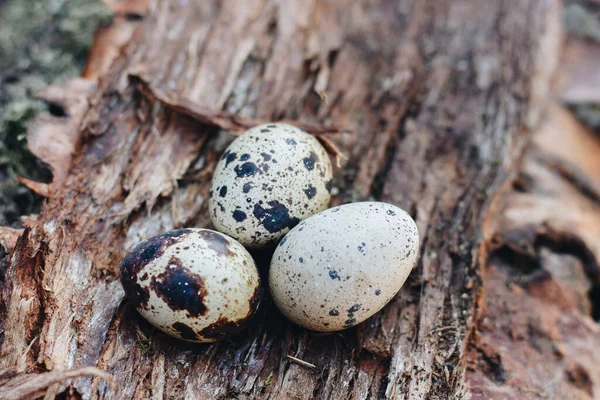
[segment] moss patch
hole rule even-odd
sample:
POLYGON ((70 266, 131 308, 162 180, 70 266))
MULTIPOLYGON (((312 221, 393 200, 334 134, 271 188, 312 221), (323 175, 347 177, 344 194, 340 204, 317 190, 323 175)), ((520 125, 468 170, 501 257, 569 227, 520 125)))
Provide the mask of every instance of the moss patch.
POLYGON ((32 94, 51 83, 60 83, 79 75, 83 66, 97 25, 110 21, 110 12, 98 0, 59 0, 34 1, 10 0, 0 2, 0 226, 19 226, 19 216, 38 212, 42 200, 20 184, 16 178, 20 175, 34 180, 48 181, 51 175, 27 149, 25 137, 27 126, 35 116, 47 108, 43 103, 32 98, 32 94))

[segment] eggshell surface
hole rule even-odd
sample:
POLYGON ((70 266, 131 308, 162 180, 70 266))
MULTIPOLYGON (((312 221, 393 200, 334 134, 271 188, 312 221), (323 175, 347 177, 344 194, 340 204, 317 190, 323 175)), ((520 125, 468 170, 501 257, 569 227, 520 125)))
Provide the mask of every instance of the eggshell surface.
POLYGON ((302 220, 326 208, 330 199, 332 168, 328 154, 315 137, 291 125, 277 123, 261 125, 251 129, 233 141, 220 158, 213 176, 210 193, 209 206, 210 217, 216 229, 231 236, 247 247, 254 248, 274 246, 281 237, 302 220))
POLYGON ((142 316, 162 331, 177 338, 194 342, 211 342, 223 339, 240 331, 258 308, 261 292, 258 272, 251 256, 241 244, 221 233, 206 229, 180 229, 159 235, 142 242, 125 257, 121 269, 121 282, 128 297, 142 316))
POLYGON ((281 241, 275 251, 271 262, 269 279, 270 289, 275 303, 285 316, 293 322, 309 329, 324 332, 342 330, 353 326, 372 316, 389 302, 403 285, 417 259, 419 240, 416 224, 406 212, 396 206, 379 202, 362 202, 343 205, 322 212, 305 220, 289 232, 281 241))

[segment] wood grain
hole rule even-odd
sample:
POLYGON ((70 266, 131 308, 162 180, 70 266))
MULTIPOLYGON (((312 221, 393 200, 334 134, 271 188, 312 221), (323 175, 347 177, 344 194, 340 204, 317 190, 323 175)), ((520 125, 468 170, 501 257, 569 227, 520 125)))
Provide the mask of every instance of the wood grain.
MULTIPOLYGON (((64 180, 53 183, 49 199, 38 218, 31 222, 13 250, 2 289, 0 367, 21 374, 94 366, 112 374, 117 390, 100 377, 82 377, 48 387, 47 398, 66 391, 68 398, 269 398, 279 399, 460 398, 466 396, 464 354, 473 328, 482 286, 481 269, 486 256, 481 225, 490 212, 491 198, 516 169, 525 143, 545 108, 560 43, 560 8, 557 0, 537 0, 480 2, 471 0, 329 1, 306 0, 184 1, 156 0, 127 35, 111 34, 119 44, 110 51, 113 63, 92 62, 87 74, 100 78, 79 127, 74 154, 64 180), (393 203, 409 211, 416 221, 422 238, 420 261, 403 289, 385 309, 359 327, 326 336, 308 332, 286 322, 267 298, 249 330, 231 340, 211 345, 189 345, 163 336, 142 320, 125 300, 118 278, 120 263, 126 251, 144 238, 181 226, 210 226, 206 211, 207 186, 218 155, 232 138, 227 134, 141 95, 129 75, 142 69, 152 86, 180 94, 198 107, 263 120, 290 120, 322 126, 335 126, 344 131, 331 138, 348 158, 336 174, 334 204, 371 199, 393 203), (289 362, 288 354, 314 365, 315 369, 289 362)), ((268 263, 268 254, 255 254, 264 274, 268 263)))

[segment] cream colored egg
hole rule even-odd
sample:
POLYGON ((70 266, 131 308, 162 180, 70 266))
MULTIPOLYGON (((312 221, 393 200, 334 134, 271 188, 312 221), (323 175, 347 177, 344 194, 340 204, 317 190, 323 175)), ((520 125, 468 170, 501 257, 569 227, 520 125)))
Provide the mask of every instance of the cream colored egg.
POLYGON ((362 202, 343 205, 322 212, 307 219, 290 231, 281 241, 275 251, 271 262, 269 280, 271 292, 276 305, 288 319, 297 324, 312 330, 325 332, 345 329, 355 325, 370 317, 386 305, 396 294, 404 283, 416 262, 419 244, 419 238, 416 224, 406 212, 396 206, 379 202, 362 202))
POLYGON ((281 237, 302 220, 326 208, 330 199, 332 168, 328 154, 315 137, 291 125, 279 123, 256 126, 234 140, 224 153, 218 163, 211 184, 209 207, 210 216, 216 229, 231 236, 247 247, 253 248, 274 246, 281 237))
POLYGON ((261 294, 259 276, 253 259, 241 244, 221 233, 205 229, 180 229, 159 235, 142 242, 125 257, 121 269, 121 282, 128 297, 140 314, 163 332, 183 340, 197 342, 211 342, 223 339, 240 331, 257 310, 261 294))

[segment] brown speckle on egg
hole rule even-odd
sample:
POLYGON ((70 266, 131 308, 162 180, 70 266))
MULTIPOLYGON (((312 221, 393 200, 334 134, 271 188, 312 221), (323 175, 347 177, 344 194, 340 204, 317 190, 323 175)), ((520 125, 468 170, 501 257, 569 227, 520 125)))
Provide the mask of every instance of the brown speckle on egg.
POLYGON ((151 323, 169 335, 188 341, 209 342, 222 339, 241 330, 255 313, 259 303, 261 290, 258 272, 251 256, 241 244, 221 233, 205 229, 181 229, 153 237, 141 243, 126 256, 121 267, 121 282, 129 299, 140 313, 151 323))
POLYGON ((248 131, 234 140, 224 153, 215 170, 210 191, 214 194, 209 199, 209 214, 216 229, 225 233, 240 241, 245 247, 256 248, 273 246, 286 233, 302 220, 323 210, 327 207, 331 195, 328 186, 332 178, 332 167, 328 154, 315 137, 291 125, 277 123, 259 126, 248 131))
POLYGON ((269 274, 269 283, 274 302, 286 317, 297 324, 316 331, 335 331, 351 327, 365 320, 381 309, 400 289, 417 260, 419 240, 416 224, 405 211, 392 205, 378 202, 365 202, 348 204, 324 211, 305 220, 287 234, 276 249, 272 258, 269 274), (301 275, 312 279, 298 279, 301 275))

